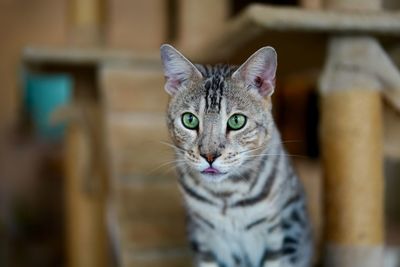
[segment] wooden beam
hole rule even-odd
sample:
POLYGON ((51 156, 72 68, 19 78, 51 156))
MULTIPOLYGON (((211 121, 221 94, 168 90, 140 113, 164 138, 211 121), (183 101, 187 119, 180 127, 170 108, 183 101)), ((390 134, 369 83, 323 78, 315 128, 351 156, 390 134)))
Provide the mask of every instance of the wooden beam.
POLYGON ((318 34, 333 33, 349 33, 349 32, 361 34, 386 35, 400 37, 400 12, 379 11, 349 12, 345 12, 337 10, 313 10, 285 7, 273 7, 259 4, 255 4, 250 6, 237 16, 226 24, 219 34, 215 34, 207 41, 205 45, 189 56, 197 61, 208 62, 216 62, 230 58, 236 52, 250 42, 258 37, 266 35, 272 31, 303 32, 309 32, 318 34))
POLYGON ((136 53, 129 50, 98 48, 87 48, 61 47, 29 46, 23 50, 22 59, 27 63, 64 64, 93 65, 108 62, 123 62, 123 64, 135 64, 143 66, 154 65, 161 66, 159 55, 159 53, 136 53))
POLYGON ((102 172, 102 164, 98 165, 95 170, 91 168, 91 155, 93 152, 90 145, 92 137, 83 126, 75 122, 70 122, 66 136, 65 155, 65 173, 66 177, 65 186, 66 221, 67 257, 68 267, 105 267, 109 265, 107 237, 107 232, 105 220, 105 201, 106 197, 104 185, 104 172, 102 172))

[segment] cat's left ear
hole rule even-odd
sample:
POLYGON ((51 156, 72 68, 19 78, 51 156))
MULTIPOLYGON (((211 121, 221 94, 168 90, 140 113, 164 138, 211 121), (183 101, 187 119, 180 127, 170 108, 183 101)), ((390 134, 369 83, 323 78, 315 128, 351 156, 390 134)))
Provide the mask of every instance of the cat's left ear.
POLYGON ((232 75, 232 79, 240 79, 244 81, 247 87, 256 89, 262 97, 271 96, 274 91, 275 87, 275 79, 277 64, 277 56, 276 52, 273 48, 268 46, 260 49, 248 58, 246 62, 241 65, 232 75))

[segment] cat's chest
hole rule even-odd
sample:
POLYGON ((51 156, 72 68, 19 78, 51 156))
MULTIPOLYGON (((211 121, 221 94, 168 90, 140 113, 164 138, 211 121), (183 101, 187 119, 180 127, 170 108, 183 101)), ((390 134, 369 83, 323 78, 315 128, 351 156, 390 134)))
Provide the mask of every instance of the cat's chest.
POLYGON ((258 263, 266 247, 273 249, 279 249, 281 245, 283 237, 283 233, 279 230, 270 232, 273 223, 280 223, 280 217, 275 217, 273 222, 268 222, 267 218, 271 217, 265 212, 260 212, 260 210, 248 209, 227 209, 224 214, 219 209, 212 210, 208 209, 208 212, 199 214, 205 219, 212 223, 212 227, 200 227, 193 229, 192 236, 203 244, 207 250, 214 251, 218 256, 222 262, 228 263, 228 266, 258 266, 258 263), (233 255, 245 265, 234 265, 232 255, 233 255))
POLYGON ((279 205, 266 201, 260 201, 260 202, 250 206, 238 207, 232 206, 232 203, 221 201, 212 205, 195 201, 190 198, 186 198, 189 213, 194 214, 201 220, 208 222, 212 225, 213 232, 225 233, 228 235, 233 236, 237 235, 240 236, 244 233, 257 228, 256 226, 263 226, 260 224, 273 224, 280 220, 279 205))

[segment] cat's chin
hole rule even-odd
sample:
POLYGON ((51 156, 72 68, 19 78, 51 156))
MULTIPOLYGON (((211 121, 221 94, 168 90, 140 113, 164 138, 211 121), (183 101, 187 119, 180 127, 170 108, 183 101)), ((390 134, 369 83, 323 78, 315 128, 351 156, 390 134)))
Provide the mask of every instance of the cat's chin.
POLYGON ((227 179, 228 178, 228 174, 226 173, 209 173, 201 172, 200 175, 203 180, 210 183, 219 183, 227 179))

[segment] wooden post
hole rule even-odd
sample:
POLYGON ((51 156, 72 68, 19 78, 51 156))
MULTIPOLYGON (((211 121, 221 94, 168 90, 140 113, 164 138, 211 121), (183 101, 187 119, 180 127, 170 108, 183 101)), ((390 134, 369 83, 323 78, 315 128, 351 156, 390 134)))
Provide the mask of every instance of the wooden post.
POLYGON ((323 161, 325 174, 324 181, 326 218, 325 223, 326 252, 325 266, 331 267, 370 267, 383 266, 384 221, 383 214, 383 174, 381 90, 381 84, 378 78, 368 69, 372 64, 379 65, 375 58, 381 51, 375 39, 366 37, 337 37, 331 39, 328 58, 320 85, 322 115, 321 128, 321 134, 323 161))
MULTIPOLYGON (((67 261, 69 267, 104 267, 109 266, 108 258, 107 233, 105 222, 105 197, 102 173, 103 164, 91 164, 92 157, 91 144, 92 137, 82 123, 72 121, 69 125, 66 137, 65 146, 65 171, 66 175, 65 190, 66 216, 67 240, 67 261)), ((89 120, 93 123, 93 117, 89 120)))
POLYGON ((197 51, 204 46, 204 44, 217 34, 220 34, 227 19, 229 14, 229 1, 225 0, 204 0, 200 1, 194 0, 179 0, 179 11, 180 20, 178 33, 179 41, 179 46, 186 51, 187 54, 197 51))
POLYGON ((102 29, 104 17, 103 10, 103 5, 104 5, 102 0, 72 0, 70 3, 70 41, 73 45, 82 46, 95 46, 100 45, 103 41, 103 33, 102 29))

